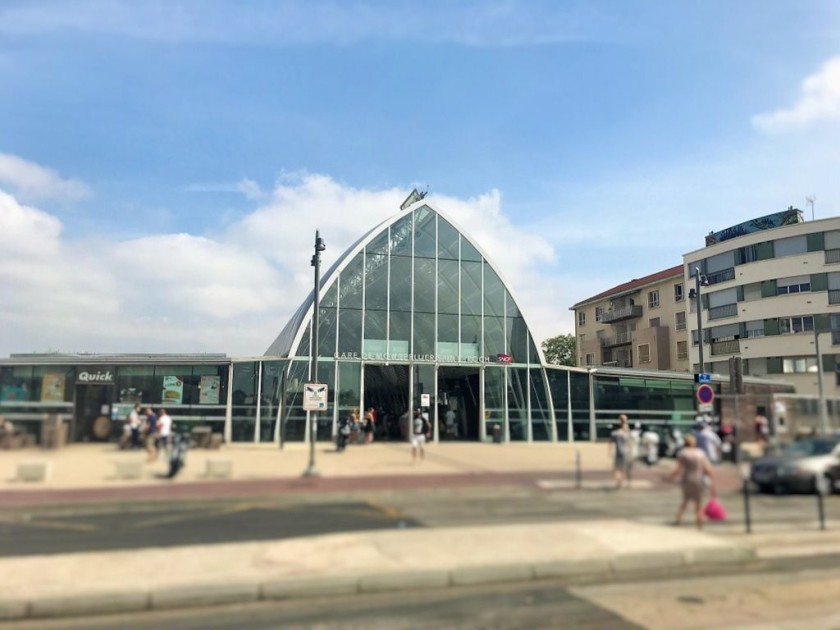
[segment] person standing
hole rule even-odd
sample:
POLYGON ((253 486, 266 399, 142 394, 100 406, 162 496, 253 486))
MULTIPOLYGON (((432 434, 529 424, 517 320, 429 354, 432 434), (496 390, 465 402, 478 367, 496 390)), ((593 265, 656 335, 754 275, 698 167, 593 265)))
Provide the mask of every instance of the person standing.
POLYGON ((628 470, 632 437, 629 428, 627 416, 622 413, 619 417, 619 427, 612 432, 609 444, 610 455, 613 461, 613 473, 616 483, 616 487, 620 488, 623 486, 628 474, 628 470))
POLYGON ((715 464, 719 462, 720 458, 722 443, 719 436, 713 430, 707 422, 703 422, 700 429, 697 433, 696 439, 697 447, 705 453, 710 463, 715 464))
POLYGON ((642 455, 647 465, 651 466, 657 463, 659 455, 659 450, 660 436, 649 424, 641 435, 641 445, 642 455))
POLYGON ((148 407, 145 411, 145 421, 146 425, 145 432, 145 445, 148 456, 146 461, 153 462, 157 457, 158 424, 158 416, 154 412, 152 408, 148 407))
POLYGON ((168 414, 165 409, 161 408, 158 418, 158 432, 160 448, 161 448, 168 454, 171 445, 172 427, 173 420, 168 414))
POLYGON ((424 447, 428 435, 430 431, 430 426, 426 416, 419 411, 421 410, 415 410, 411 430, 412 462, 416 461, 419 450, 420 461, 424 460, 424 447))
POLYGON ((364 428, 363 426, 365 444, 370 444, 373 442, 375 427, 376 429, 376 422, 375 411, 373 407, 369 407, 364 416, 364 428))
POLYGON ((679 476, 682 490, 682 500, 675 517, 674 524, 679 526, 685 510, 690 502, 693 506, 697 529, 703 529, 703 496, 705 488, 705 479, 709 480, 712 496, 715 495, 714 477, 711 466, 704 452, 696 446, 696 437, 690 434, 685 437, 685 446, 679 453, 677 457, 677 465, 673 471, 667 478, 674 482, 679 476))
POLYGON ((141 422, 139 412, 141 407, 139 403, 135 403, 128 416, 128 423, 130 431, 131 441, 131 447, 137 449, 140 445, 140 440, 141 422))
POLYGON ((457 439, 458 437, 457 421, 455 411, 448 407, 445 413, 445 428, 446 436, 451 439, 457 439))

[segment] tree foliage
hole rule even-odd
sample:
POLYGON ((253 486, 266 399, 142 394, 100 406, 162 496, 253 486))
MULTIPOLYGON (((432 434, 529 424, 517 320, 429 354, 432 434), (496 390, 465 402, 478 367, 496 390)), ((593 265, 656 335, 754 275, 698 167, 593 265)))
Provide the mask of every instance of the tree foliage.
POLYGON ((543 341, 541 345, 543 351, 547 362, 554 364, 568 366, 576 366, 576 342, 574 334, 561 334, 543 341))

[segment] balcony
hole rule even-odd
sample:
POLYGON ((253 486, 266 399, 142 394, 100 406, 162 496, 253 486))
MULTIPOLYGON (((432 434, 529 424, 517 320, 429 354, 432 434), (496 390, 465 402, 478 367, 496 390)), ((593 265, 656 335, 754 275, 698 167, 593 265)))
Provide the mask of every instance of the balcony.
POLYGON ((612 323, 628 319, 641 317, 643 310, 642 305, 631 305, 606 311, 601 314, 601 322, 606 323, 612 323))
POLYGON ((733 303, 711 308, 709 309, 708 318, 710 320, 737 316, 737 303, 733 303))
POLYGON ((706 276, 707 281, 709 285, 711 285, 735 279, 735 272, 734 267, 724 270, 708 274, 706 276))
POLYGON ((833 264, 840 263, 840 249, 832 249, 828 250, 825 250, 825 255, 824 264, 833 264))
POLYGON ((840 289, 830 289, 828 292, 828 304, 840 304, 840 289))
POLYGON ((613 336, 602 336, 598 338, 602 347, 610 347, 630 344, 633 340, 633 332, 625 332, 623 333, 619 333, 613 336))
POLYGON ((738 339, 712 342, 711 347, 711 355, 726 355, 740 353, 740 347, 738 339))

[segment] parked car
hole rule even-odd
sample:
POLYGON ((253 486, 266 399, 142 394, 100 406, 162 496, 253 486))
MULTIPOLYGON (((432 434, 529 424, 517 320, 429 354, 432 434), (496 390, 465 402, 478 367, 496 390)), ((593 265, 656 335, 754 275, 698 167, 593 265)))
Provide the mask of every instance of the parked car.
POLYGON ((763 493, 771 491, 779 493, 785 491, 816 492, 816 476, 828 478, 828 488, 836 489, 840 483, 840 437, 818 437, 804 439, 790 444, 777 455, 762 457, 752 462, 750 478, 763 493))

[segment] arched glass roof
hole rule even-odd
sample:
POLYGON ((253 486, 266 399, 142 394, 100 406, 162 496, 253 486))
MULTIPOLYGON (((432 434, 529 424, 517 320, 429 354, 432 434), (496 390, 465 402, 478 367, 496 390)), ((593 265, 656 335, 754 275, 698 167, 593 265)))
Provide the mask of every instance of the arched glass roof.
MULTIPOLYGON (((319 322, 319 356, 352 359, 403 361, 415 360, 460 363, 499 362, 543 364, 543 357, 510 290, 484 251, 448 217, 425 201, 420 201, 383 222, 347 249, 322 277, 319 322)), ((309 357, 310 332, 315 292, 311 292, 266 352, 269 356, 290 357, 309 357)))

